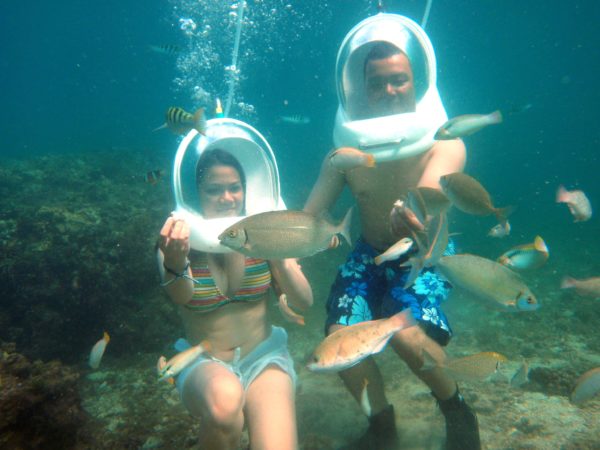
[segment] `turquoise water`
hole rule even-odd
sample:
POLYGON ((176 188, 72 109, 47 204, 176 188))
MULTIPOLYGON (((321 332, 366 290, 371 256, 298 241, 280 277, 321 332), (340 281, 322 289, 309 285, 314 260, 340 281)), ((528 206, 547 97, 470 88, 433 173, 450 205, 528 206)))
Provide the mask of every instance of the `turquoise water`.
MULTIPOLYGON (((99 447, 134 448, 171 440, 193 449, 194 422, 173 396, 169 386, 156 386, 152 367, 180 331, 178 319, 158 288, 152 249, 157 230, 173 206, 169 172, 179 139, 167 131, 151 132, 163 122, 166 108, 175 104, 189 110, 227 97, 237 10, 234 1, 147 1, 143 7, 112 0, 94 4, 67 2, 48 4, 6 3, 0 6, 1 43, 0 75, 4 104, 0 114, 3 130, 0 151, 1 236, 0 341, 17 342, 17 351, 33 359, 58 359, 82 372, 80 391, 99 447), (84 359, 105 328, 114 336, 100 372, 89 378, 84 359), (164 169, 168 174, 155 187, 142 182, 147 170, 164 169), (178 45, 177 55, 149 51, 148 45, 178 45)), ((511 236, 501 241, 485 237, 494 220, 452 212, 451 226, 461 250, 494 259, 508 248, 542 236, 551 250, 547 265, 525 277, 543 306, 536 314, 508 314, 493 312, 457 291, 444 305, 456 334, 447 353, 458 356, 479 351, 498 351, 510 359, 490 381, 466 384, 462 391, 478 412, 485 448, 599 448, 600 404, 598 398, 580 407, 569 404, 568 395, 577 375, 600 365, 599 302, 558 289, 563 275, 581 278, 600 275, 599 221, 574 224, 565 206, 554 204, 557 185, 585 190, 595 208, 600 197, 597 148, 600 143, 598 120, 600 59, 600 7, 592 1, 564 2, 549 7, 548 2, 438 2, 434 2, 427 28, 438 58, 438 87, 449 116, 532 106, 467 139, 467 172, 485 184, 497 205, 515 205, 511 236), (537 372, 537 378, 518 390, 507 383, 524 357, 537 372)), ((324 155, 331 147, 331 132, 337 104, 334 79, 335 56, 342 39, 354 24, 377 11, 373 1, 278 1, 248 1, 243 25, 231 115, 257 127, 269 140, 279 163, 283 195, 290 209, 303 207, 324 155), (287 124, 280 116, 309 116, 309 125, 287 124)), ((297 403, 302 448, 330 449, 361 433, 367 423, 336 376, 308 374, 301 363, 322 337, 325 297, 348 246, 302 261, 315 292, 315 304, 303 329, 286 324, 301 380, 297 403)), ((378 357, 384 370, 389 398, 395 405, 404 448, 437 448, 443 438, 443 421, 425 387, 390 353, 378 357)), ((421 21, 425 1, 389 1, 388 10, 421 21)), ((333 212, 337 218, 353 203, 347 192, 333 212)), ((283 324, 273 305, 273 321, 283 324)))

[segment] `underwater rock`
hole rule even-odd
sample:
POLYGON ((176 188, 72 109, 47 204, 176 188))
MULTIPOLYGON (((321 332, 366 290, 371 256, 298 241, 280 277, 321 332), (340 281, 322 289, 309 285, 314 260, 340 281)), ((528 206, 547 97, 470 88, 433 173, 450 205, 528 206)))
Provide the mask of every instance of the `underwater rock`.
POLYGON ((529 370, 530 390, 535 390, 543 393, 547 395, 556 395, 568 397, 572 390, 574 381, 577 377, 576 371, 568 367, 560 368, 536 367, 529 370))

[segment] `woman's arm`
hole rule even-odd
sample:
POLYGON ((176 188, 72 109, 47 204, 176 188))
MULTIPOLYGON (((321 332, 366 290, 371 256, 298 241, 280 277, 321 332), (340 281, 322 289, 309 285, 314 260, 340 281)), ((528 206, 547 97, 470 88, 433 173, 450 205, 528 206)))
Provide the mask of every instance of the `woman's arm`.
POLYGON ((272 275, 281 293, 285 293, 289 304, 294 308, 300 311, 304 311, 313 305, 313 296, 311 287, 303 273, 300 266, 295 259, 284 259, 282 260, 270 260, 269 263, 272 275))
POLYGON ((177 304, 184 304, 189 302, 193 294, 193 283, 191 270, 189 266, 188 255, 190 250, 189 239, 189 227, 185 222, 169 217, 161 230, 160 236, 159 247, 157 251, 157 257, 159 272, 161 276, 162 284, 172 301, 177 304))

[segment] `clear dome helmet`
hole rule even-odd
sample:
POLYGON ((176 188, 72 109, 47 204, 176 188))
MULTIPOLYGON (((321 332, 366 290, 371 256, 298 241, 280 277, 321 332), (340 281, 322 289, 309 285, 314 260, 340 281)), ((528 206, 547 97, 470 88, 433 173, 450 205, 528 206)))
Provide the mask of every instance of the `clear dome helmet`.
POLYGON ((359 22, 346 36, 339 50, 336 63, 336 84, 339 104, 334 127, 333 140, 336 147, 350 146, 375 155, 375 160, 381 162, 405 158, 427 151, 434 143, 433 137, 438 128, 448 120, 436 84, 436 60, 432 45, 425 31, 411 19, 395 14, 381 13, 359 22), (364 70, 366 58, 373 46, 380 42, 386 42, 396 47, 408 56, 413 71, 416 97, 416 111, 407 113, 368 118, 363 117, 368 104, 365 83, 364 70))
POLYGON ((241 121, 229 118, 217 118, 207 121, 206 135, 201 135, 195 130, 191 130, 180 143, 175 157, 173 173, 173 184, 176 206, 173 216, 186 221, 190 227, 190 245, 192 249, 206 252, 219 253, 231 252, 232 250, 220 244, 218 237, 225 229, 247 216, 269 211, 286 209, 280 194, 280 185, 278 168, 273 151, 267 141, 256 129, 241 121), (196 183, 196 166, 202 154, 216 148, 225 150, 237 159, 244 171, 246 179, 245 208, 245 216, 217 218, 203 218, 201 202, 196 183))

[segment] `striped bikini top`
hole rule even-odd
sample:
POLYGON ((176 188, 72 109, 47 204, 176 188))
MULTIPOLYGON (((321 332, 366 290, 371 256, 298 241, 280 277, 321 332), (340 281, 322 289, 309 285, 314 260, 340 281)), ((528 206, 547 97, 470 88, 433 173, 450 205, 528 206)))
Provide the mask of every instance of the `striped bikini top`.
POLYGON ((247 257, 245 259, 245 271, 241 286, 233 298, 229 298, 222 294, 215 282, 213 277, 209 270, 207 257, 204 255, 191 262, 191 269, 194 280, 194 290, 192 298, 184 307, 194 312, 200 313, 212 311, 226 304, 233 302, 243 302, 259 300, 269 288, 271 284, 271 274, 269 266, 265 260, 247 257))

